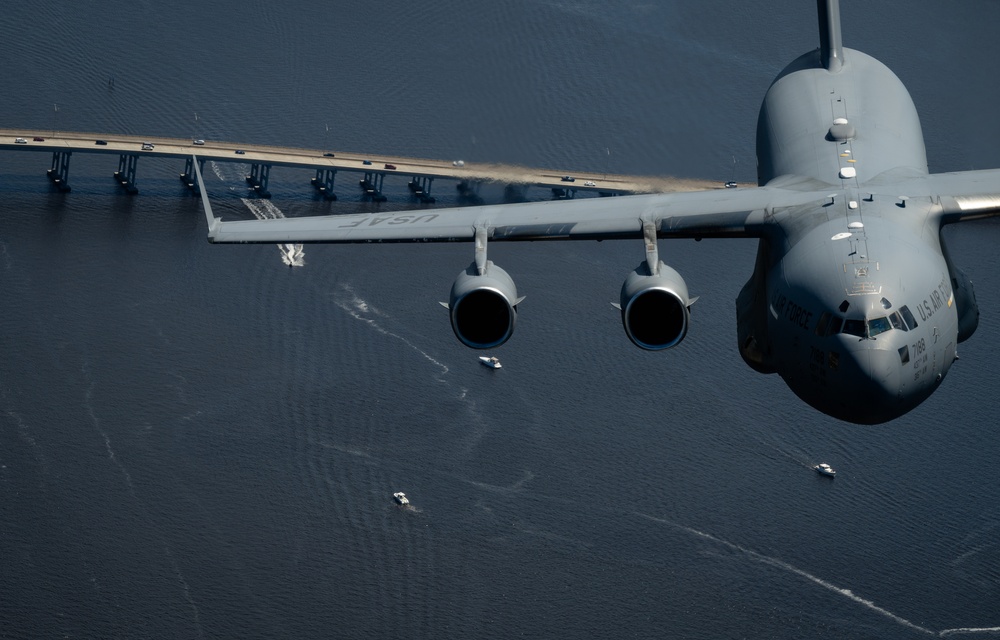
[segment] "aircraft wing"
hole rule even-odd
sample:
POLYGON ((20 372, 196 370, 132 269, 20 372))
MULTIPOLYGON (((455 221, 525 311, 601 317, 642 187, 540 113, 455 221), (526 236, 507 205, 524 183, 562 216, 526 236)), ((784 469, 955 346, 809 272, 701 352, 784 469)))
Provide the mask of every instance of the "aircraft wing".
POLYGON ((1000 215, 1000 169, 983 170, 933 174, 895 185, 899 195, 929 197, 937 200, 942 208, 939 214, 941 225, 1000 215))
POLYGON ((207 195, 202 193, 209 228, 208 239, 214 243, 273 243, 438 242, 473 241, 478 228, 484 230, 490 240, 526 241, 531 240, 642 238, 645 223, 654 223, 658 237, 759 237, 768 221, 768 212, 776 208, 796 206, 828 197, 822 192, 763 187, 645 195, 610 197, 383 213, 337 215, 242 221, 223 221, 212 214, 207 195))

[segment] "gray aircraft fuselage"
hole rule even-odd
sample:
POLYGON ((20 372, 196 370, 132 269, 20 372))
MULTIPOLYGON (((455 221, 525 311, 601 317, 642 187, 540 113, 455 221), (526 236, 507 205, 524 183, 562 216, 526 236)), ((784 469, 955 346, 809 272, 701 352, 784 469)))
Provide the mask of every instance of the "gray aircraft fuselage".
POLYGON ((842 64, 834 72, 824 67, 819 49, 792 62, 772 84, 761 106, 757 136, 759 183, 818 190, 829 184, 829 199, 809 206, 772 211, 774 231, 761 239, 755 273, 740 298, 740 351, 749 365, 762 372, 777 372, 800 398, 823 413, 851 422, 874 424, 894 419, 921 403, 937 388, 956 356, 956 344, 974 331, 978 315, 970 286, 947 259, 937 225, 924 224, 936 204, 927 198, 908 199, 879 187, 929 173, 920 124, 912 99, 897 77, 881 63, 859 51, 844 49, 842 64), (956 287, 965 306, 961 333, 956 287))
POLYGON ((943 225, 1000 214, 1000 168, 930 175, 919 119, 909 94, 889 68, 862 52, 841 47, 839 0, 817 0, 821 47, 792 61, 774 80, 761 105, 757 129, 758 189, 726 189, 459 208, 444 215, 337 215, 275 220, 223 221, 213 215, 206 191, 201 187, 210 242, 475 242, 475 261, 458 274, 446 304, 456 338, 473 349, 493 349, 511 337, 521 299, 510 275, 487 258, 487 244, 500 241, 643 239, 646 259, 624 279, 618 305, 626 335, 639 348, 658 351, 675 347, 686 337, 693 301, 681 274, 659 260, 659 238, 758 238, 755 269, 736 299, 738 349, 745 362, 761 373, 778 373, 794 393, 817 410, 845 421, 872 425, 893 420, 917 406, 937 389, 956 357, 956 346, 975 332, 979 315, 971 283, 950 259, 940 235, 943 225))

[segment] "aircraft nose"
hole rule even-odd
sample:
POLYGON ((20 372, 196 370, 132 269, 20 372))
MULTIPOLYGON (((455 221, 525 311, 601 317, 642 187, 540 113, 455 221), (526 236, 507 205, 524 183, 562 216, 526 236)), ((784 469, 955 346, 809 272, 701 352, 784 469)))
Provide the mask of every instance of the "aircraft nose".
POLYGON ((891 350, 875 347, 868 350, 869 363, 868 368, 869 376, 872 386, 879 390, 880 394, 894 399, 898 398, 900 391, 900 381, 899 358, 895 350, 891 350))
POLYGON ((900 359, 896 350, 886 338, 874 340, 861 340, 849 354, 854 370, 855 392, 860 400, 866 403, 887 408, 899 403, 901 391, 900 359))

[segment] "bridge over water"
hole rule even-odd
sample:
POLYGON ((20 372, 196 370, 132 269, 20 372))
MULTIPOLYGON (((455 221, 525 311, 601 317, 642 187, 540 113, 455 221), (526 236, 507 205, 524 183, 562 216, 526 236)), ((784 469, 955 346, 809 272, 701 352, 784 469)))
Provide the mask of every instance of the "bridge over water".
POLYGON ((269 197, 268 186, 271 166, 295 167, 315 171, 311 183, 325 198, 335 199, 335 180, 338 172, 349 172, 359 177, 358 183, 369 198, 383 201, 382 186, 385 178, 405 180, 415 196, 425 202, 433 202, 431 187, 435 179, 454 180, 458 189, 474 193, 483 182, 502 183, 520 191, 532 186, 550 189, 554 197, 572 197, 578 192, 591 192, 604 196, 624 194, 711 189, 721 187, 721 182, 614 175, 590 172, 556 171, 497 164, 425 159, 301 148, 245 144, 208 140, 198 140, 99 133, 0 129, 0 151, 51 153, 51 163, 47 173, 57 189, 70 192, 69 177, 70 160, 74 152, 117 156, 118 168, 113 175, 128 193, 137 193, 138 161, 144 156, 179 159, 185 162, 180 178, 190 189, 197 189, 193 163, 207 160, 248 164, 251 170, 245 179, 260 197, 269 197))

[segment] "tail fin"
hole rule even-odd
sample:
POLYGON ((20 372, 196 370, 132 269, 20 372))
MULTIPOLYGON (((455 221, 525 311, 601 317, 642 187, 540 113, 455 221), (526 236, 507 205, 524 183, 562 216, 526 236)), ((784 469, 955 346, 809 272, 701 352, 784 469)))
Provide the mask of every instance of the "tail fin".
POLYGON ((843 53, 839 4, 839 0, 817 0, 817 5, 820 36, 820 50, 822 63, 825 68, 832 73, 839 72, 843 62, 843 53))

